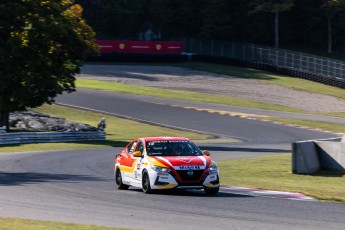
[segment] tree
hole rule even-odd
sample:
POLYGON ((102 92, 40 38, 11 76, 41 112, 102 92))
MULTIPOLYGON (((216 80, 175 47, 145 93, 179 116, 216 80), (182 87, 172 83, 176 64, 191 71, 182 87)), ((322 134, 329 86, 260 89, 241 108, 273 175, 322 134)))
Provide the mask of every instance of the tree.
POLYGON ((258 0, 253 2, 254 6, 254 10, 253 10, 249 13, 267 12, 274 13, 275 17, 274 18, 274 29, 275 33, 274 38, 274 43, 276 48, 279 48, 279 19, 280 13, 285 11, 290 10, 294 3, 294 0, 258 0))
MULTIPOLYGON (((201 28, 201 35, 207 38, 211 38, 226 39, 238 31, 232 27, 234 21, 230 19, 232 19, 233 12, 230 12, 227 6, 227 0, 210 0, 206 2, 205 1, 205 5, 201 11, 202 15, 203 24, 201 28)), ((238 10, 240 9, 235 9, 238 10)))
POLYGON ((76 0, 76 2, 83 6, 85 19, 93 28, 97 34, 97 39, 138 39, 140 33, 146 31, 149 27, 153 27, 152 22, 154 16, 162 13, 161 5, 165 5, 165 0, 115 0, 76 0))
POLYGON ((254 33, 253 29, 252 31, 253 24, 250 18, 247 13, 250 9, 249 6, 250 0, 244 0, 240 1, 236 0, 209 0, 205 1, 204 5, 201 11, 202 15, 202 20, 201 35, 207 38, 228 40, 239 41, 247 41, 247 39, 250 35, 250 33, 254 33))
POLYGON ((200 35, 200 33, 203 23, 201 14, 201 10, 204 5, 205 0, 167 0, 167 3, 165 11, 165 19, 164 23, 162 27, 162 33, 168 36, 196 36, 200 35))
POLYGON ((322 4, 321 8, 324 12, 326 16, 327 20, 327 51, 328 53, 332 53, 332 18, 337 14, 345 10, 345 1, 343 0, 323 0, 323 4, 322 4))
POLYGON ((11 0, 0 4, 0 101, 0 126, 8 126, 9 113, 13 111, 24 110, 27 108, 40 106, 44 103, 52 103, 57 95, 65 92, 71 92, 75 90, 74 83, 75 79, 74 75, 79 72, 80 67, 88 52, 96 51, 97 47, 94 43, 94 32, 81 17, 83 8, 69 0, 11 0))

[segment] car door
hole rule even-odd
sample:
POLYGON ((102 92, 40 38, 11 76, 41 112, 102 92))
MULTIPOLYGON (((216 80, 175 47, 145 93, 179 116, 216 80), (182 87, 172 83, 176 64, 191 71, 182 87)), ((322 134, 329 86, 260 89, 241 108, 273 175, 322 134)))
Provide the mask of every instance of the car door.
MULTIPOLYGON (((141 181, 141 179, 142 161, 143 157, 135 157, 131 156, 134 158, 133 160, 135 164, 134 167, 134 171, 132 175, 131 175, 133 179, 139 182, 141 181)), ((135 150, 141 152, 142 156, 144 153, 144 144, 142 140, 139 140, 137 144, 135 150)))
POLYGON ((118 160, 121 166, 120 168, 125 180, 128 179, 133 178, 134 166, 135 158, 133 157, 133 153, 135 150, 138 143, 138 140, 133 141, 127 145, 126 149, 119 154, 119 160, 118 160))

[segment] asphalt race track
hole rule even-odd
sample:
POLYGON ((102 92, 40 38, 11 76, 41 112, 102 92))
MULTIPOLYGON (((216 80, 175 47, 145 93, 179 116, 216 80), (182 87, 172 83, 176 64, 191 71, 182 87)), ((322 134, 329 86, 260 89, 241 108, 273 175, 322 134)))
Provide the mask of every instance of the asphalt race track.
MULTIPOLYGON (((221 192, 213 197, 206 196, 202 191, 187 191, 174 194, 165 193, 145 194, 140 190, 131 188, 127 191, 119 191, 115 189, 113 174, 114 155, 120 148, 106 148, 106 149, 0 154, 0 216, 71 222, 138 229, 297 229, 345 229, 345 205, 312 201, 301 201, 247 196, 221 192)), ((57 99, 59 103, 88 108, 144 121, 205 132, 228 138, 236 138, 242 140, 242 144, 201 145, 202 149, 208 148, 215 160, 221 160, 253 156, 282 153, 290 151, 291 141, 336 137, 336 134, 276 124, 250 119, 228 116, 182 108, 154 102, 147 98, 143 100, 135 96, 90 90, 81 90, 76 93, 65 95, 57 99)))
POLYGON ((345 225, 344 215, 345 211, 344 205, 318 202, 298 201, 245 196, 220 192, 216 197, 208 197, 201 191, 182 192, 178 194, 156 194, 148 195, 137 189, 131 189, 127 191, 119 191, 115 189, 112 172, 114 152, 119 149, 111 149, 67 151, 43 153, 7 154, 1 155, 0 166, 2 170, 0 181, 0 216, 14 216, 26 218, 63 221, 141 229, 174 229, 208 229, 212 228, 219 229, 343 229, 345 225))
POLYGON ((220 115, 215 113, 201 112, 194 110, 148 102, 146 100, 140 100, 141 96, 137 96, 108 92, 103 92, 96 90, 78 90, 78 92, 68 94, 58 98, 56 102, 64 104, 76 106, 84 108, 90 108, 95 110, 137 119, 152 123, 168 125, 172 127, 186 128, 192 130, 215 134, 219 136, 236 138, 246 142, 265 143, 290 143, 294 141, 328 138, 334 137, 337 135, 319 131, 313 131, 301 128, 280 125, 268 122, 264 122, 256 120, 220 115))

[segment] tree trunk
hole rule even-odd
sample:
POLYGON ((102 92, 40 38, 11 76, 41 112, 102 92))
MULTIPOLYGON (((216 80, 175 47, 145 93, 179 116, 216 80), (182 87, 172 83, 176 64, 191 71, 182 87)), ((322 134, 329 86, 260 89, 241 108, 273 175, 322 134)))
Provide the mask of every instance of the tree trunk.
POLYGON ((275 34, 275 48, 279 48, 279 12, 277 12, 279 11, 275 12, 275 30, 274 28, 275 34))
POLYGON ((332 27, 331 18, 329 15, 327 18, 327 26, 328 40, 327 51, 328 53, 332 53, 332 27))
POLYGON ((0 111, 0 127, 6 127, 6 131, 9 131, 9 112, 7 111, 0 111))

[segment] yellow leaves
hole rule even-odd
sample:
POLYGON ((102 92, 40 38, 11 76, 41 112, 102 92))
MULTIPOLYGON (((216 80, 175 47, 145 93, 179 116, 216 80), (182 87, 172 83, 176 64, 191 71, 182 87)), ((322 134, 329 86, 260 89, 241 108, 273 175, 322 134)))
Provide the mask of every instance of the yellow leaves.
POLYGON ((67 16, 74 18, 81 18, 82 16, 83 8, 78 4, 74 4, 72 5, 63 13, 67 16))
POLYGON ((49 54, 53 54, 56 50, 57 49, 53 46, 51 46, 48 51, 49 54))
POLYGON ((12 44, 19 49, 22 48, 39 49, 41 54, 51 57, 57 54, 61 55, 61 46, 58 45, 62 43, 64 47, 68 47, 68 43, 79 44, 74 46, 70 49, 80 50, 81 53, 87 50, 96 50, 94 43, 94 38, 95 34, 91 27, 82 19, 83 10, 82 6, 74 3, 74 0, 60 0, 56 1, 42 0, 19 0, 24 3, 23 8, 15 19, 18 21, 10 28, 8 30, 12 44), (55 42, 47 44, 50 40, 55 42), (44 45, 40 45, 41 40, 44 45))
MULTIPOLYGON (((69 8, 64 12, 64 16, 69 19, 72 24, 74 24, 73 29, 74 32, 80 40, 83 40, 89 47, 91 42, 93 46, 93 39, 92 39, 95 35, 95 34, 92 29, 86 22, 82 17, 83 9, 79 4, 73 4, 69 6, 69 8)), ((92 46, 93 51, 95 48, 92 46)))
POLYGON ((79 4, 75 4, 71 6, 70 9, 74 14, 75 15, 78 17, 81 17, 83 10, 83 9, 79 4))
POLYGON ((24 47, 28 47, 29 43, 28 35, 29 35, 27 30, 25 30, 20 32, 18 31, 12 31, 10 34, 11 38, 15 38, 19 40, 20 40, 21 46, 24 47))
POLYGON ((27 39, 22 39, 22 44, 21 42, 22 47, 28 47, 29 45, 29 40, 27 39))
POLYGON ((22 29, 21 31, 17 30, 18 31, 11 31, 10 34, 11 38, 12 38, 16 39, 20 41, 21 47, 28 47, 29 45, 29 32, 32 28, 32 24, 28 21, 24 21, 24 26, 20 29, 22 29))
POLYGON ((73 1, 69 0, 62 0, 62 5, 69 5, 73 4, 73 1))
POLYGON ((42 1, 40 2, 41 6, 49 5, 49 1, 42 1))
POLYGON ((16 37, 20 37, 20 32, 16 32, 18 31, 14 32, 11 32, 10 34, 12 38, 16 37))

